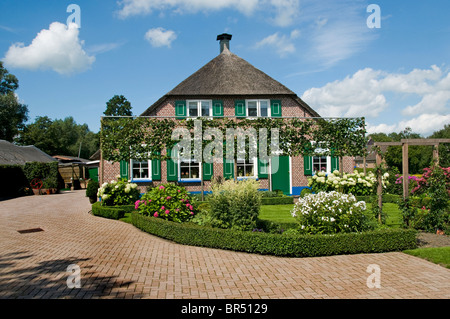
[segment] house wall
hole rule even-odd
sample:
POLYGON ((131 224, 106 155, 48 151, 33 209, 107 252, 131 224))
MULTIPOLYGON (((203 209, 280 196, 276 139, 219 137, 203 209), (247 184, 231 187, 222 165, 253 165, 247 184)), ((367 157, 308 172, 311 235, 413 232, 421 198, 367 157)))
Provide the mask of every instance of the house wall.
MULTIPOLYGON (((286 96, 276 96, 234 97, 220 96, 196 98, 185 96, 178 96, 175 98, 168 98, 162 101, 150 114, 152 116, 160 116, 175 117, 175 101, 181 100, 198 99, 223 100, 224 109, 224 116, 235 116, 235 100, 242 99, 274 99, 281 100, 282 112, 282 116, 312 117, 297 101, 290 97, 286 96)), ((291 160, 291 185, 293 194, 300 194, 301 189, 307 186, 309 177, 304 175, 304 166, 303 157, 293 157, 291 160)), ((120 168, 118 163, 114 164, 104 161, 104 175, 103 182, 107 181, 114 180, 119 173, 120 168)), ((167 166, 165 161, 161 161, 161 181, 156 181, 152 183, 138 183, 142 193, 145 192, 147 187, 151 185, 158 185, 167 181, 167 166)), ((344 168, 344 172, 353 172, 354 168, 354 161, 352 157, 345 157, 343 160, 344 168)), ((193 192, 201 192, 202 188, 201 183, 184 183, 188 191, 193 192)), ((214 176, 223 176, 223 163, 214 163, 213 169, 214 171, 214 176)), ((268 179, 260 179, 260 189, 270 189, 268 179)), ((210 182, 205 180, 204 185, 204 191, 209 191, 210 182)))

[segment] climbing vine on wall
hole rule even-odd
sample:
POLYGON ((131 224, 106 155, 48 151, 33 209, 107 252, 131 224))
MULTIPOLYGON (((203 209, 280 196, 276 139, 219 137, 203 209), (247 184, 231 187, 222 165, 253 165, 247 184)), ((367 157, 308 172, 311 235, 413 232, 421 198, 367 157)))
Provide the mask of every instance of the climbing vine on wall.
POLYGON ((176 128, 185 128, 195 140, 195 133, 201 132, 200 136, 202 148, 211 143, 210 139, 205 139, 203 134, 210 128, 214 128, 221 133, 224 141, 230 129, 256 133, 256 140, 260 140, 260 135, 265 132, 267 154, 270 154, 272 137, 278 137, 280 154, 292 156, 311 156, 315 150, 311 142, 321 142, 327 146, 323 150, 322 155, 341 157, 346 156, 365 156, 367 142, 364 118, 307 119, 303 118, 259 118, 255 119, 235 118, 199 118, 200 121, 185 119, 146 117, 103 117, 100 135, 102 155, 104 160, 115 162, 132 158, 149 159, 160 159, 164 160, 168 158, 165 150, 174 146, 179 140, 172 140, 172 134, 176 128))

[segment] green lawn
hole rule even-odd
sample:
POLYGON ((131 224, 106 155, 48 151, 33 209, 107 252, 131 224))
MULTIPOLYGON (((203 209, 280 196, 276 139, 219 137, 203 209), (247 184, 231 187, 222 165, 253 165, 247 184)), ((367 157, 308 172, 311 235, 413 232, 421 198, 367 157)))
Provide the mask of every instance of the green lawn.
MULTIPOLYGON (((295 219, 291 216, 291 211, 294 205, 290 204, 291 205, 265 205, 261 206, 261 211, 260 216, 259 214, 260 219, 270 220, 274 222, 295 222, 295 219)), ((386 223, 388 226, 395 227, 399 227, 402 223, 402 216, 401 212, 396 204, 390 203, 384 203, 383 208, 387 216, 386 223)), ((370 211, 371 205, 367 203, 367 210, 370 211)))
POLYGON ((405 253, 422 258, 434 263, 439 264, 445 267, 450 269, 450 245, 445 247, 427 248, 422 248, 411 250, 407 250, 403 252, 405 253))

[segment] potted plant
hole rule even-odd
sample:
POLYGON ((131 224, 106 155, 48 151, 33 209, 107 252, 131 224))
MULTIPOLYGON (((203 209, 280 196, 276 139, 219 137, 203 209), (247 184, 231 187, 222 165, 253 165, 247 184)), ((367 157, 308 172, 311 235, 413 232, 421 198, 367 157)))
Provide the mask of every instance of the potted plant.
POLYGON ((96 181, 90 180, 86 188, 86 197, 88 197, 90 201, 91 204, 97 202, 97 196, 99 185, 100 184, 96 181))

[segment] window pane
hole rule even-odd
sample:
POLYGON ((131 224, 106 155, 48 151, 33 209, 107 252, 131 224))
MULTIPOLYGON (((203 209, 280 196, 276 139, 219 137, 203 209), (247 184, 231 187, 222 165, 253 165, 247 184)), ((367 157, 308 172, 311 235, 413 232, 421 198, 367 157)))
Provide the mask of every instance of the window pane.
POLYGON ((210 116, 210 105, 209 101, 202 101, 201 104, 202 116, 210 116))
POLYGON ((255 101, 249 101, 248 104, 248 116, 257 116, 257 102, 255 101))
POLYGON ((268 102, 266 101, 260 101, 260 112, 261 116, 268 116, 268 102))
POLYGON ((189 116, 195 117, 198 116, 198 107, 197 102, 189 102, 188 109, 189 107, 189 116))

